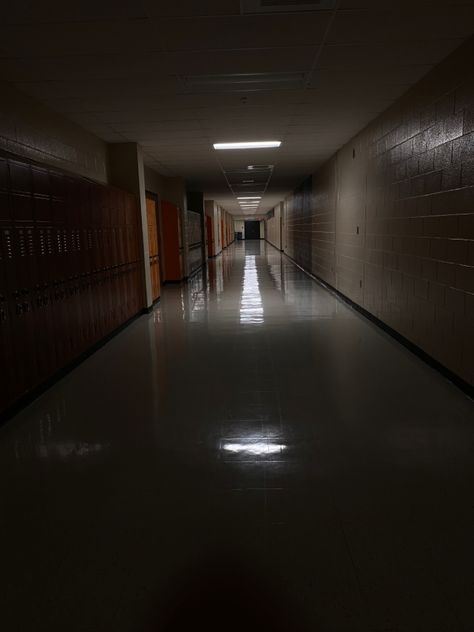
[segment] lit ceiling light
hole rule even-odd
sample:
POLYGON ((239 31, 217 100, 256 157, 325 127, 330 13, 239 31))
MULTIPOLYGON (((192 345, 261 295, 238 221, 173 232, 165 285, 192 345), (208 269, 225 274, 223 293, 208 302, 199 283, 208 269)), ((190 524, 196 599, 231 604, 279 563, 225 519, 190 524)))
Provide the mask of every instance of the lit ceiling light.
POLYGON ((270 148, 275 148, 280 147, 282 141, 252 141, 248 142, 240 142, 218 143, 213 144, 214 149, 218 150, 241 149, 247 149, 270 148))
POLYGON ((246 453, 257 456, 262 455, 269 455, 283 452, 288 447, 284 444, 276 444, 259 441, 252 442, 244 442, 226 443, 222 446, 225 451, 236 453, 246 453))
POLYGON ((240 200, 261 200, 261 196, 238 196, 237 199, 240 200))

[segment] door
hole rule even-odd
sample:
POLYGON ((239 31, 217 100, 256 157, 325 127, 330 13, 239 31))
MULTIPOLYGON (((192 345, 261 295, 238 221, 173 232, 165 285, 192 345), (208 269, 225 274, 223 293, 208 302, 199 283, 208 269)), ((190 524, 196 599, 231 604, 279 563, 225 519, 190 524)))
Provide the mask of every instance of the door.
POLYGON ((160 272, 159 247, 157 217, 157 208, 156 199, 147 196, 146 200, 149 248, 149 260, 151 280, 152 290, 152 300, 155 301, 160 297, 160 272))
POLYGON ((181 227, 178 207, 172 203, 167 201, 161 201, 161 213, 163 237, 164 277, 164 281, 181 281, 183 278, 183 249, 181 239, 181 227))
POLYGON ((260 239, 260 221, 245 221, 245 240, 254 239, 260 239))
POLYGON ((208 257, 210 257, 214 256, 214 243, 212 227, 212 218, 208 216, 206 216, 207 239, 208 251, 208 257))

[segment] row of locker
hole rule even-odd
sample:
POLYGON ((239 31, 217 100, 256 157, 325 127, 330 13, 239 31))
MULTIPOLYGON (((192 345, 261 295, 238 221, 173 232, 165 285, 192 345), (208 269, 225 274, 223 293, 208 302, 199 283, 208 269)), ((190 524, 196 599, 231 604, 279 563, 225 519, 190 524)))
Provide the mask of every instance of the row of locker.
POLYGON ((6 369, 0 396, 0 409, 6 408, 20 396, 49 377, 58 369, 68 364, 78 356, 136 314, 142 306, 142 291, 136 292, 142 283, 142 265, 138 263, 120 266, 113 270, 91 274, 70 282, 57 284, 48 288, 32 290, 25 289, 14 296, 8 297, 0 292, 0 343, 2 363, 6 369))
POLYGON ((52 226, 40 227, 33 225, 19 225, 0 226, 0 264, 5 270, 5 277, 11 286, 17 285, 16 277, 28 277, 33 285, 38 281, 50 282, 57 279, 65 280, 82 273, 91 273, 138 261, 141 257, 138 224, 110 229, 64 229, 52 226))
POLYGON ((136 223, 136 206, 134 196, 118 189, 79 178, 53 170, 20 162, 0 156, 0 223, 23 222, 33 222, 61 225, 92 227, 114 227, 136 223))
POLYGON ((46 380, 139 312, 144 305, 143 266, 138 208, 132 195, 110 187, 8 157, 0 157, 0 359, 3 376, 0 392, 0 411, 7 408, 23 395, 46 380), (39 197, 47 198, 49 209, 62 210, 39 217, 37 213, 39 197), (16 202, 19 197, 30 200, 19 214, 16 202), (33 210, 32 218, 23 210, 27 207, 33 210))
MULTIPOLYGON (((50 224, 65 226, 75 226, 79 224, 90 227, 108 227, 112 228, 133 222, 133 209, 130 204, 130 200, 122 204, 108 202, 103 206, 94 206, 94 194, 92 190, 87 190, 86 200, 76 199, 70 201, 31 194, 17 194, 0 191, 0 223, 25 222, 29 223, 50 224)), ((102 188, 98 188, 97 192, 99 195, 102 188)))

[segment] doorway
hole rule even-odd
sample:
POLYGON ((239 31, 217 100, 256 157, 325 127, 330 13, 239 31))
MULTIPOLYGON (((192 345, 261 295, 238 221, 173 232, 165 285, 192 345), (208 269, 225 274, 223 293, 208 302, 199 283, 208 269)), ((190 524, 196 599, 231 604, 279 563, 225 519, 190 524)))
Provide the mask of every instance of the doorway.
POLYGON ((206 216, 207 239, 208 253, 208 257, 213 257, 214 255, 214 247, 213 228, 212 224, 213 222, 212 218, 208 216, 206 216))
POLYGON ((245 221, 245 240, 252 239, 260 239, 260 221, 245 221))

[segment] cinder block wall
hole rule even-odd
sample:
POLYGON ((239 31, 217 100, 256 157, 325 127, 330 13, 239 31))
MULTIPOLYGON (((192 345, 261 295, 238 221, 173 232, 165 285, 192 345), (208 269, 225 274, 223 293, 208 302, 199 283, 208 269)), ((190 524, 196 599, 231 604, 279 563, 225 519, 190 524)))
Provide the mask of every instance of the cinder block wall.
POLYGON ((474 38, 471 38, 344 147, 312 177, 312 195, 309 201, 300 188, 285 202, 286 252, 299 263, 386 323, 469 383, 474 384, 474 80, 472 69, 474 54, 474 38))
POLYGON ((7 82, 0 82, 0 149, 4 150, 49 166, 58 167, 67 171, 104 183, 108 183, 108 158, 107 143, 83 129, 78 125, 46 107, 31 97, 21 92, 7 82))

